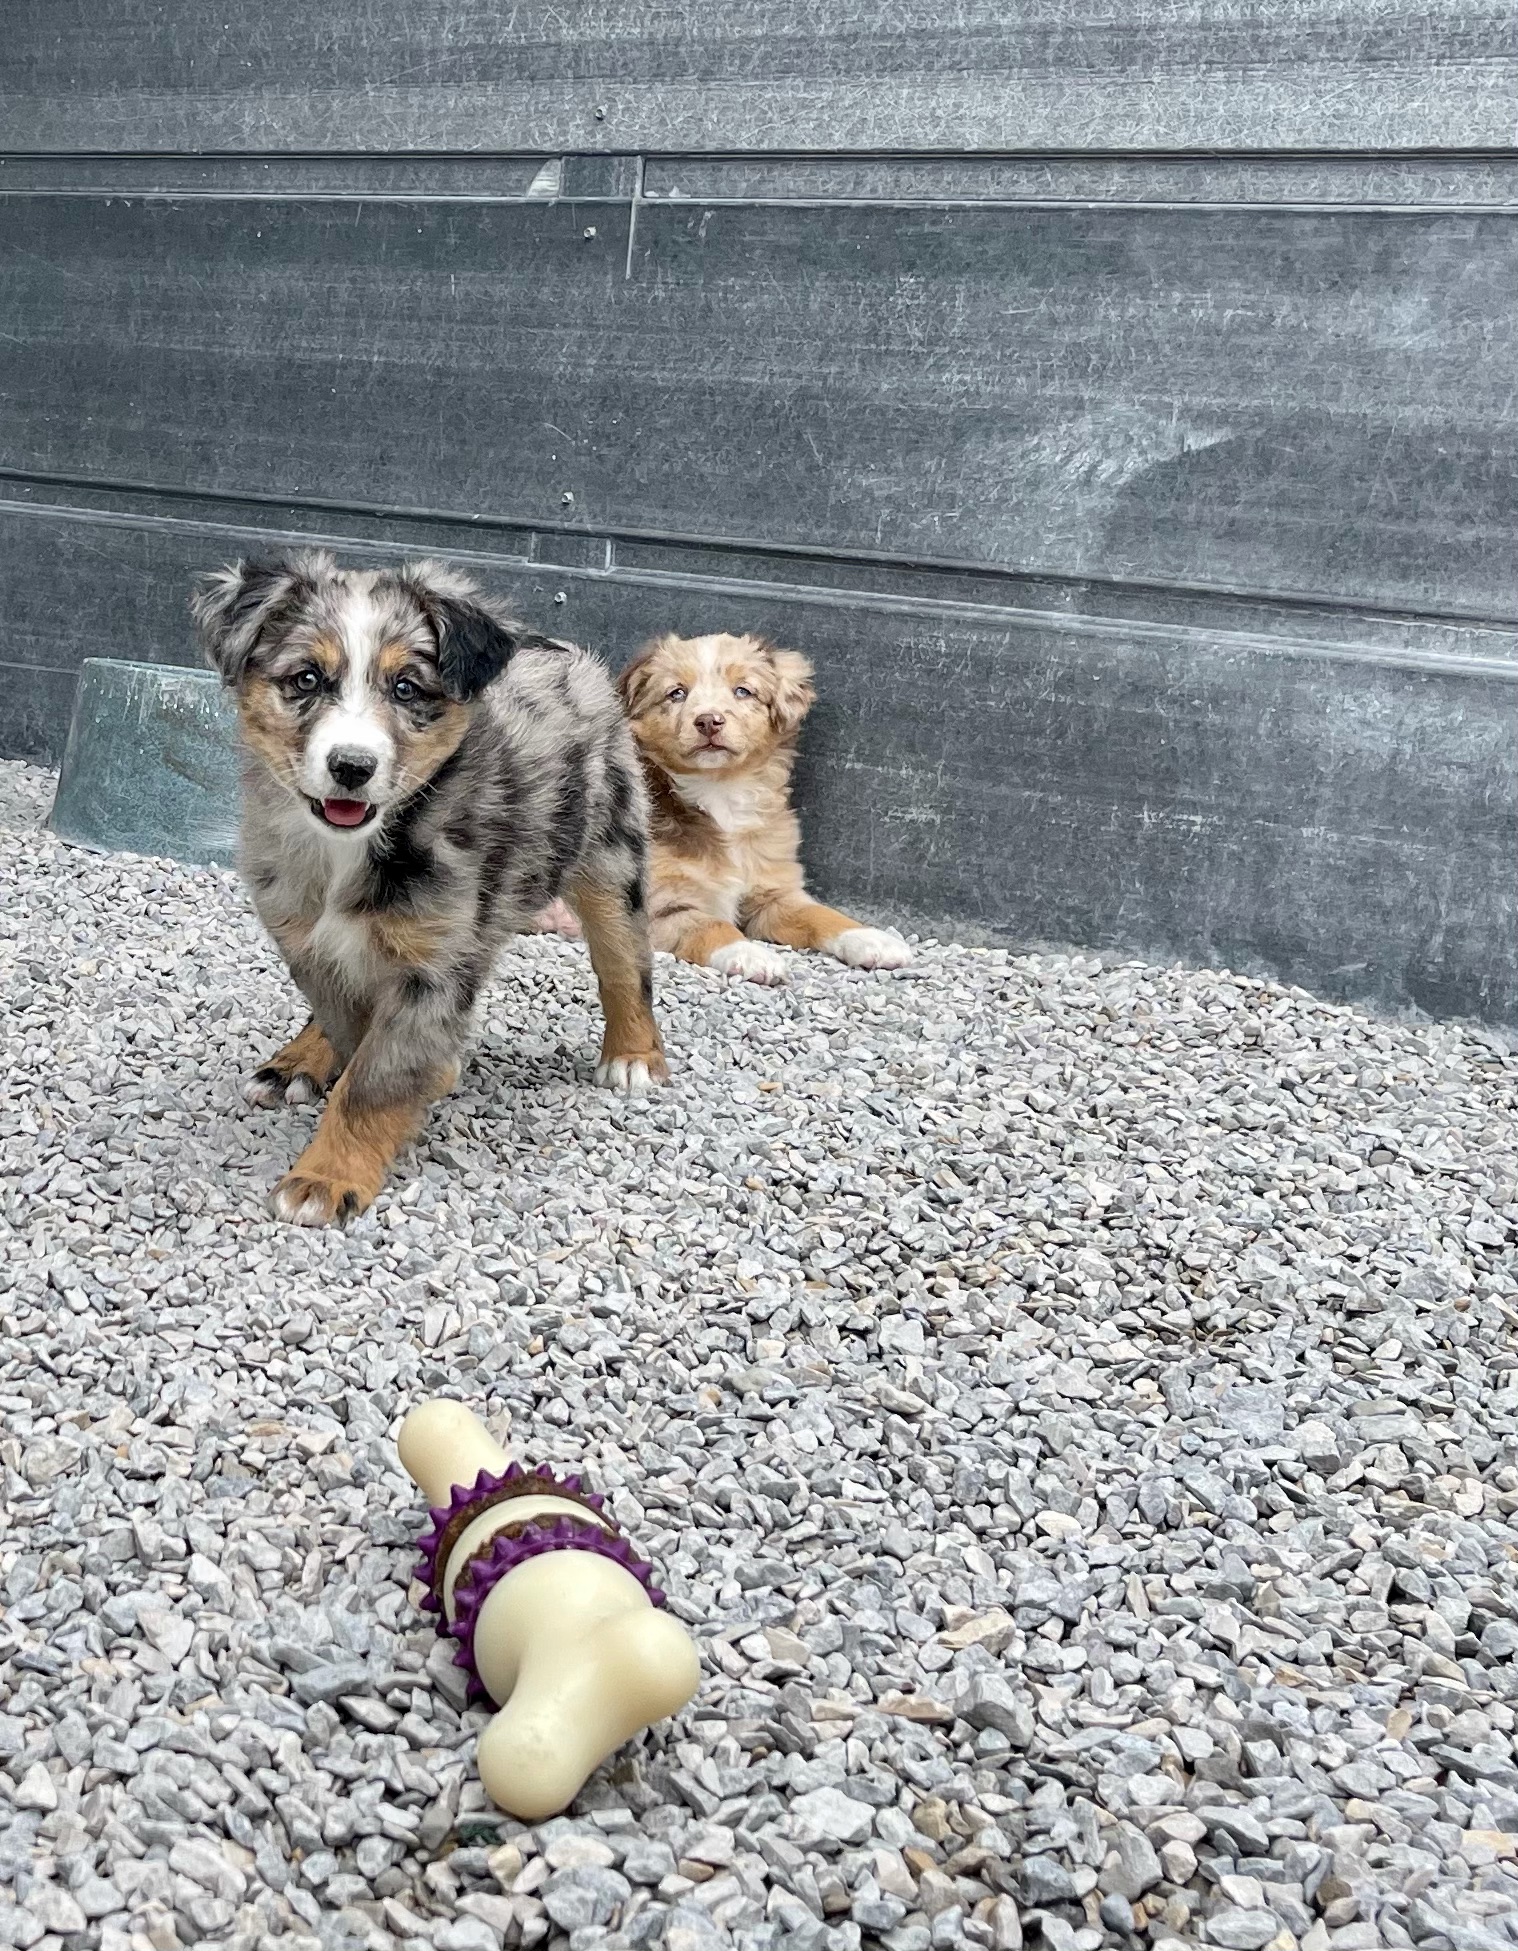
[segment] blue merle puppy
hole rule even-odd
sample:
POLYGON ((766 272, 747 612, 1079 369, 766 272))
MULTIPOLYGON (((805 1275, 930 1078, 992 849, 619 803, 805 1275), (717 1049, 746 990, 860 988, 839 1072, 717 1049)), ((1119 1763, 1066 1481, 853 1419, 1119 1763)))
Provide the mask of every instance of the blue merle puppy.
POLYGON ((325 1224, 364 1210, 375 1198, 398 1152, 419 1130, 430 1102, 456 1083, 477 999, 505 939, 561 894, 580 918, 600 992, 606 1027, 597 1082, 632 1092, 668 1076, 654 1015, 644 901, 647 811, 638 760, 608 671, 586 651, 530 634, 452 569, 428 561, 377 571, 345 570, 317 550, 272 561, 236 562, 201 581, 192 606, 209 659, 236 696, 245 760, 239 859, 256 907, 313 1011, 308 1025, 249 1079, 245 1094, 255 1105, 307 1102, 332 1087, 313 1141, 273 1192, 274 1211, 294 1223, 325 1224))

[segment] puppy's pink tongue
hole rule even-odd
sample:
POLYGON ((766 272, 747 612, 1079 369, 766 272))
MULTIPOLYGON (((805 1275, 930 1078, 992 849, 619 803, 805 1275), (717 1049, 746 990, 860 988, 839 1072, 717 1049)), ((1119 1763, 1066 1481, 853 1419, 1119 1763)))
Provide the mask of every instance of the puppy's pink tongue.
POLYGON ((370 810, 368 803, 338 798, 329 798, 322 802, 323 813, 328 822, 338 827, 355 827, 363 823, 370 810))

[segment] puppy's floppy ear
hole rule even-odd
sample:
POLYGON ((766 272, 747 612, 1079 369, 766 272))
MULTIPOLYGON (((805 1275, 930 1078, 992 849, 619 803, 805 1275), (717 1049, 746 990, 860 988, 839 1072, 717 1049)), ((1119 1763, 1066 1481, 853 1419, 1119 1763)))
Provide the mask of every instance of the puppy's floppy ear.
POLYGON ((201 578, 191 598, 191 609, 206 658, 228 686, 235 686, 244 678, 263 633, 274 616, 316 572, 335 567, 330 558, 314 555, 265 560, 239 560, 201 578))
POLYGON ((768 646, 768 657, 776 679, 769 706, 772 721, 779 735, 796 732, 815 700, 816 693, 811 681, 813 672, 809 660, 796 651, 768 646))
POLYGON ((528 634, 521 625, 498 613, 469 580, 440 564, 419 561, 401 572, 401 579, 426 612, 438 640, 438 673, 446 695, 457 702, 468 702, 499 674, 528 634))
POLYGON ((438 607, 434 617, 439 643, 438 671, 446 694, 459 703, 472 699, 499 674, 524 638, 521 628, 495 616, 487 607, 469 598, 447 598, 438 607))
POLYGON ((625 711, 630 719, 638 719, 650 703, 655 660, 658 654, 671 639, 662 635, 647 642, 618 676, 617 687, 625 711))

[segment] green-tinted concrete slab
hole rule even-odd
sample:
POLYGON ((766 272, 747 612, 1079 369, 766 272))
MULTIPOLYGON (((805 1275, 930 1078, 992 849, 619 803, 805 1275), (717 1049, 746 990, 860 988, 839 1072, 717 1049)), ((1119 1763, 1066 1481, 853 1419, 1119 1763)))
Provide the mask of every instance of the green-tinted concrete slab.
POLYGON ((196 863, 230 863, 234 856, 239 772, 235 715, 219 681, 209 673, 119 660, 91 659, 83 662, 49 825, 64 841, 100 852, 126 851, 196 863))

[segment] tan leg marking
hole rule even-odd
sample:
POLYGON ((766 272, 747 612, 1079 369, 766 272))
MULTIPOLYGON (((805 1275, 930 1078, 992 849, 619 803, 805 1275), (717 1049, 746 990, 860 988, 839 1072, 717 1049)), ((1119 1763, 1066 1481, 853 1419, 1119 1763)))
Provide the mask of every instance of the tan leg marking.
POLYGON ((654 927, 654 940, 657 947, 682 959, 701 966, 709 966, 713 952, 721 948, 743 942, 745 938, 740 930, 730 923, 705 916, 682 914, 654 927))
POLYGON ((606 1027, 596 1081, 631 1091, 668 1079, 668 1069, 653 1012, 651 972, 646 921, 629 910, 620 892, 579 880, 565 892, 581 924, 597 980, 606 1027))
POLYGON ((863 926, 851 917, 812 901, 803 894, 773 899, 755 907, 745 923, 750 936, 802 950, 822 949, 841 935, 863 926))
POLYGON ((748 933, 761 939, 780 942, 799 949, 818 949, 851 967, 866 969, 896 969, 913 959, 909 945, 895 930, 869 927, 844 914, 814 902, 801 893, 768 898, 757 897, 745 917, 748 933))
POLYGON ((298 1224, 323 1225, 348 1218, 365 1210, 377 1196, 398 1153, 419 1132, 432 1098, 444 1094, 457 1080, 457 1065, 437 1080, 437 1088, 413 1100, 392 1105, 354 1107, 349 1104, 349 1072, 335 1085, 312 1142, 273 1191, 272 1203, 277 1216, 298 1224))

